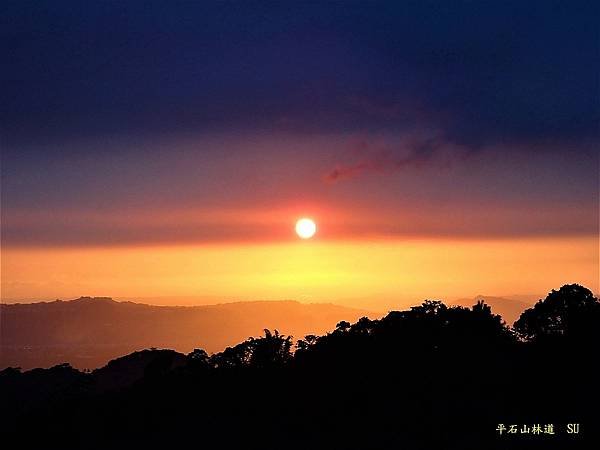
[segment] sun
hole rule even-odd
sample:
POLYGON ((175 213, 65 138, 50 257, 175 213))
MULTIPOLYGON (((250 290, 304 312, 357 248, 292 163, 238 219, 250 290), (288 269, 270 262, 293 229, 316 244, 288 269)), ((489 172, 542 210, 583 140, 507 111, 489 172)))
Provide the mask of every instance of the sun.
POLYGON ((303 239, 308 239, 312 237, 315 233, 317 228, 315 223, 312 219, 308 218, 300 218, 296 223, 295 230, 299 237, 303 239))

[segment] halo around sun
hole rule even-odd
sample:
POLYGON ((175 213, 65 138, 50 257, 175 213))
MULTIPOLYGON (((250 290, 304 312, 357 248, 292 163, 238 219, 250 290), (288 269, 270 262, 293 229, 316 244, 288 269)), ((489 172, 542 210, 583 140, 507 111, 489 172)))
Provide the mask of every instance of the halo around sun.
POLYGON ((308 218, 300 218, 296 223, 295 230, 299 237, 303 239, 308 239, 314 236, 316 232, 317 228, 315 223, 312 219, 308 218))

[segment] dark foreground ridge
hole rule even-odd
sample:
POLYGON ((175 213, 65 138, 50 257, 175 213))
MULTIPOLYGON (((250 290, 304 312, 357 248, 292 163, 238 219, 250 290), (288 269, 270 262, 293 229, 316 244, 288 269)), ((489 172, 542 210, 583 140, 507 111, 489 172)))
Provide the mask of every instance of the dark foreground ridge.
POLYGON ((380 320, 359 319, 356 323, 340 322, 333 331, 322 336, 308 336, 294 343, 291 337, 266 330, 263 337, 250 339, 211 356, 199 348, 186 355, 170 350, 150 349, 124 356, 93 372, 80 372, 67 364, 24 372, 13 368, 0 372, 3 442, 18 442, 18 448, 102 448, 121 449, 170 448, 245 449, 439 449, 592 448, 598 440, 599 396, 597 354, 600 341, 600 302, 587 288, 574 284, 561 287, 523 313, 511 329, 481 301, 471 308, 449 307, 438 301, 428 301, 407 311, 392 312, 380 320))

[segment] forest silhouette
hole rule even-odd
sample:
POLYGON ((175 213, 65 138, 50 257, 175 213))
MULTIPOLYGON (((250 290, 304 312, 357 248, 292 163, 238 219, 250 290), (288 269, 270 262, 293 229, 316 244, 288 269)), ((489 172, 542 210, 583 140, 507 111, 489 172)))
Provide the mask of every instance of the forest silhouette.
POLYGON ((600 342, 600 302, 589 289, 573 283, 554 290, 528 310, 510 327, 482 301, 469 308, 428 300, 405 311, 394 311, 379 320, 363 318, 352 324, 342 320, 329 334, 306 336, 298 341, 272 330, 211 355, 199 348, 186 355, 171 350, 151 349, 129 354, 91 372, 81 372, 66 364, 23 372, 16 367, 0 371, 0 393, 4 442, 17 442, 20 448, 146 448, 389 449, 589 448, 598 439, 599 399, 597 354, 600 342), (551 425, 555 433, 508 433, 509 426, 551 425), (567 433, 568 424, 580 424, 579 433, 567 433))

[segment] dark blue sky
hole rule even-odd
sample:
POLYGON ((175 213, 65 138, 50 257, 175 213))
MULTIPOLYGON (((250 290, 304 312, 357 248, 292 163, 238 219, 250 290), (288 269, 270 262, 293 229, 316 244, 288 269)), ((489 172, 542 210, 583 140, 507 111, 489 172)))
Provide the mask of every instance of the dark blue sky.
POLYGON ((531 139, 582 139, 597 136, 599 119, 598 84, 599 65, 598 2, 489 2, 137 2, 42 2, 4 2, 0 26, 3 61, 0 115, 4 140, 10 150, 25 144, 92 136, 239 130, 290 130, 306 132, 402 130, 427 126, 441 130, 447 139, 474 146, 492 142, 531 139))

